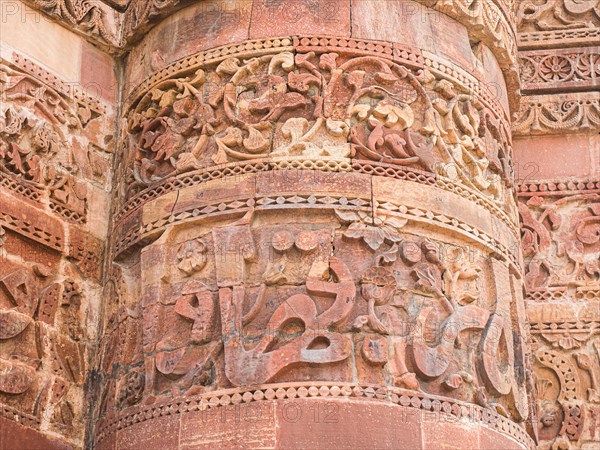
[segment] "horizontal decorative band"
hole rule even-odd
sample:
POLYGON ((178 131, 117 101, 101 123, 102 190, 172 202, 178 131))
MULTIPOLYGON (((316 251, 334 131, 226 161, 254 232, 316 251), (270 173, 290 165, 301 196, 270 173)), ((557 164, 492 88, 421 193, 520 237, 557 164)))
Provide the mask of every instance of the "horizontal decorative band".
POLYGON ((371 213, 375 206, 379 214, 395 216, 417 223, 424 223, 452 231, 478 243, 510 263, 520 272, 519 251, 516 245, 511 248, 480 229, 448 215, 436 213, 422 208, 417 208, 389 202, 374 205, 371 198, 365 197, 330 195, 316 195, 299 193, 292 195, 256 195, 249 198, 243 197, 212 203, 194 204, 185 209, 167 214, 141 225, 134 221, 133 225, 117 227, 114 234, 115 238, 114 256, 117 256, 145 239, 155 236, 171 226, 205 218, 236 214, 244 214, 252 210, 258 211, 284 209, 324 209, 328 210, 347 209, 371 213))
POLYGON ((598 90, 600 83, 600 50, 596 48, 580 48, 578 49, 565 49, 555 50, 549 55, 548 50, 522 51, 520 55, 521 78, 523 82, 523 92, 563 92, 567 90, 574 91, 598 90))
POLYGON ((582 194, 600 193, 600 179, 572 179, 567 178, 563 179, 543 180, 530 180, 522 182, 517 188, 519 197, 548 196, 568 196, 582 194))
POLYGON ((401 407, 436 413, 455 418, 467 420, 490 428, 504 435, 510 436, 529 448, 534 448, 533 442, 522 427, 494 411, 480 406, 442 397, 396 388, 348 383, 310 382, 312 383, 287 383, 264 385, 259 388, 242 388, 208 392, 199 396, 175 399, 167 402, 131 408, 120 413, 118 417, 110 417, 100 422, 95 442, 100 443, 112 433, 155 418, 206 410, 223 406, 244 404, 265 401, 282 401, 306 398, 323 398, 331 400, 372 401, 390 403, 401 407))
POLYGON ((139 99, 155 86, 167 80, 191 74, 199 69, 222 62, 229 58, 236 58, 242 60, 280 52, 344 52, 359 56, 373 56, 390 60, 415 69, 427 68, 433 73, 463 87, 481 100, 504 121, 509 121, 508 112, 501 106, 497 95, 473 75, 447 60, 431 53, 399 44, 361 39, 321 36, 303 36, 248 40, 209 49, 181 59, 155 72, 128 93, 123 115, 126 116, 128 111, 135 106, 139 99))
POLYGON ((567 48, 585 46, 596 46, 600 45, 600 29, 596 28, 584 28, 582 29, 569 29, 546 31, 523 33, 519 33, 519 37, 518 44, 520 49, 525 50, 530 50, 540 48, 567 48))
POLYGON ((247 162, 231 163, 199 170, 193 172, 182 174, 150 187, 142 191, 132 198, 119 210, 114 214, 116 227, 145 204, 167 193, 197 185, 213 180, 239 176, 252 173, 283 170, 309 170, 329 172, 352 172, 385 177, 410 181, 420 184, 437 187, 446 191, 454 193, 482 207, 501 218, 506 225, 510 228, 515 236, 519 235, 517 223, 503 210, 487 198, 476 191, 454 180, 417 169, 390 164, 352 160, 318 159, 320 160, 285 158, 267 158, 247 162))
POLYGON ((591 132, 600 129, 600 94, 592 92, 574 93, 555 95, 544 95, 524 97, 521 104, 521 108, 513 121, 513 136, 524 136, 562 133, 566 132, 571 133, 591 132))

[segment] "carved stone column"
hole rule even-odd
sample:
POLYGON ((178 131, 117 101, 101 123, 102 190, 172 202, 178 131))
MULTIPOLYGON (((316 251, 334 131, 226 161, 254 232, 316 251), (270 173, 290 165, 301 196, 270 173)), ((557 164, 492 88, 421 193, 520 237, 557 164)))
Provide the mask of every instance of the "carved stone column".
POLYGON ((520 64, 525 96, 513 127, 516 153, 520 168, 519 204, 522 226, 522 237, 529 320, 531 327, 539 422, 539 449, 574 448, 594 448, 600 446, 600 294, 600 134, 600 0, 577 2, 569 0, 553 1, 545 0, 528 7, 522 4, 518 13, 520 64))
POLYGON ((114 215, 100 372, 103 388, 97 402, 96 448, 210 446, 217 442, 250 447, 302 447, 450 448, 458 442, 478 448, 531 448, 526 422, 534 415, 530 410, 531 376, 524 304, 518 216, 513 186, 510 112, 516 105, 515 42, 510 1, 393 1, 273 1, 197 3, 170 16, 150 31, 129 54, 115 183, 114 215))

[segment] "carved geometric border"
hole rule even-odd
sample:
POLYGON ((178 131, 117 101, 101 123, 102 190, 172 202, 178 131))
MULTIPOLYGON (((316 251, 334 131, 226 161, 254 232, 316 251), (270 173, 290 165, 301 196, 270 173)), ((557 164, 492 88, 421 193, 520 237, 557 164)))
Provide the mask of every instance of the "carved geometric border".
POLYGON ((507 418, 490 409, 477 405, 439 396, 430 395, 419 392, 376 385, 348 383, 309 382, 307 383, 287 383, 264 385, 259 388, 247 388, 231 389, 209 392, 198 396, 175 399, 153 405, 139 406, 122 411, 117 417, 108 418, 100 423, 96 437, 96 443, 99 443, 110 434, 129 427, 155 418, 206 410, 224 406, 275 400, 289 400, 301 398, 325 398, 333 400, 339 399, 355 401, 373 401, 389 403, 407 408, 436 413, 456 419, 464 419, 490 428, 504 435, 509 436, 529 448, 534 448, 534 443, 525 430, 507 418))
POLYGON ((531 334, 562 334, 566 333, 573 334, 581 334, 590 335, 596 333, 600 333, 600 319, 595 320, 570 320, 572 321, 562 320, 554 322, 549 321, 539 322, 538 321, 530 322, 531 328, 531 334))
POLYGON ((64 244, 63 240, 60 236, 55 236, 45 230, 29 224, 23 220, 13 216, 6 212, 0 211, 0 225, 1 225, 48 247, 57 251, 62 252, 64 244))
POLYGON ((17 194, 35 202, 39 202, 41 197, 44 195, 44 191, 32 185, 27 184, 22 182, 15 176, 13 174, 7 173, 0 169, 0 186, 17 194))
POLYGON ((524 198, 536 196, 565 196, 600 193, 600 179, 568 179, 536 180, 530 180, 522 182, 517 188, 518 196, 524 198))
POLYGON ((330 172, 353 172, 404 180, 437 187, 446 191, 452 192, 475 203, 501 218, 513 233, 515 237, 519 236, 518 224, 514 222, 508 214, 488 199, 471 188, 439 175, 413 168, 369 161, 353 160, 336 160, 323 158, 318 160, 299 158, 266 158, 248 162, 227 164, 198 170, 193 172, 180 175, 148 188, 135 195, 118 211, 114 215, 114 221, 117 225, 146 203, 172 191, 197 185, 208 181, 245 174, 263 172, 274 170, 312 170, 330 172))
POLYGON ((571 289, 566 286, 550 289, 528 291, 526 298, 528 302, 535 303, 546 303, 554 301, 600 301, 600 288, 596 287, 586 288, 579 287, 571 289))
POLYGON ((6 419, 14 421, 24 426, 31 427, 29 428, 39 429, 41 422, 40 418, 20 411, 10 406, 6 405, 0 403, 0 417, 4 417, 6 419))
POLYGON ((124 236, 120 234, 123 230, 116 228, 113 258, 122 253, 142 240, 156 235, 170 226, 206 218, 232 214, 239 214, 254 210, 266 210, 307 207, 313 209, 348 209, 372 212, 374 207, 381 214, 393 215, 415 222, 424 222, 456 232, 482 245, 511 263, 518 273, 521 273, 521 265, 516 248, 510 249, 485 232, 453 217, 442 214, 436 214, 425 209, 409 207, 399 204, 390 202, 380 203, 373 205, 371 199, 337 195, 314 195, 306 194, 257 196, 194 206, 176 213, 171 213, 147 224, 143 228, 135 226, 128 230, 124 236))
POLYGON ((519 49, 528 50, 542 47, 546 48, 551 47, 565 47, 596 46, 600 45, 600 29, 588 28, 572 29, 533 32, 518 34, 518 41, 519 49))

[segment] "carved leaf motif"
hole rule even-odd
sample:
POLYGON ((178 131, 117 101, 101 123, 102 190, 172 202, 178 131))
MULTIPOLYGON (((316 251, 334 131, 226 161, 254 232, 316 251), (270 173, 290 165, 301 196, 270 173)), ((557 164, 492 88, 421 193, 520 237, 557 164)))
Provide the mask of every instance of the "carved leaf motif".
POLYGON ((388 265, 392 264, 397 260, 399 248, 396 242, 394 245, 389 249, 378 255, 377 260, 379 265, 388 265))
POLYGON ((367 104, 354 104, 351 109, 350 107, 349 114, 350 112, 350 117, 356 116, 359 121, 365 121, 368 117, 371 110, 371 106, 367 104))
MULTIPOLYGON (((389 217, 385 219, 385 224, 390 226, 394 228, 392 229, 398 230, 402 228, 408 223, 408 219, 403 219, 395 217, 389 217)), ((394 240, 394 242, 397 242, 398 236, 390 231, 387 237, 391 240, 394 240)))
POLYGON ((235 58, 228 58, 217 66, 216 73, 220 75, 232 75, 236 73, 240 68, 239 63, 240 63, 239 59, 235 58))
POLYGON ((369 227, 363 224, 351 224, 346 235, 349 237, 362 237, 365 243, 373 250, 377 250, 383 243, 385 239, 384 231, 380 228, 376 227, 369 227))
POLYGON ((523 229, 522 238, 522 245, 523 253, 525 257, 537 254, 539 251, 539 247, 537 239, 537 235, 530 229, 523 229))
POLYGON ((593 245, 600 241, 600 214, 597 213, 600 211, 600 204, 594 204, 589 207, 589 209, 594 215, 581 220, 577 225, 576 232, 578 240, 585 245, 593 245))
POLYGON ((355 91, 359 89, 362 85, 364 81, 365 76, 365 72, 361 70, 355 70, 348 75, 346 79, 346 83, 352 87, 355 91))
POLYGON ((387 103, 381 102, 375 109, 373 113, 374 117, 383 121, 384 125, 389 128, 396 127, 403 130, 413 125, 414 121, 414 114, 412 109, 407 105, 402 105, 401 107, 387 103))
POLYGON ((30 387, 33 381, 34 373, 34 369, 16 362, 0 359, 0 392, 16 395, 26 392, 30 387))
POLYGON ((355 221, 360 220, 358 214, 352 211, 346 210, 335 210, 336 215, 337 215, 340 220, 346 223, 354 222, 355 221))
POLYGON ((552 230, 556 230, 561 227, 562 222, 562 218, 560 214, 554 210, 550 210, 548 213, 548 218, 550 222, 552 230))
POLYGON ((296 91, 303 93, 308 93, 311 84, 319 85, 321 81, 317 77, 311 74, 303 73, 298 74, 291 72, 288 76, 288 84, 290 88, 296 91))
POLYGON ((386 240, 391 244, 401 242, 402 239, 398 231, 408 223, 408 219, 403 219, 394 217, 378 218, 374 218, 367 214, 362 213, 355 213, 351 211, 342 211, 336 210, 336 213, 342 222, 346 223, 351 222, 348 228, 344 233, 344 237, 355 239, 361 239, 373 250, 379 249, 386 240))
POLYGON ((430 267, 425 268, 427 269, 422 270, 416 269, 412 272, 412 276, 416 279, 416 287, 424 292, 432 294, 436 294, 440 292, 440 288, 439 284, 430 267))
POLYGON ((336 61, 339 56, 337 53, 326 53, 328 54, 323 54, 320 59, 320 63, 319 65, 321 69, 325 70, 334 71, 337 67, 337 61, 336 61))
POLYGON ((14 310, 9 310, 7 311, 0 311, 0 340, 5 340, 13 338, 22 333, 32 321, 31 317, 14 310))
POLYGON ((254 154, 264 153, 268 150, 270 143, 267 139, 265 139, 260 131, 253 127, 248 127, 249 136, 243 140, 244 147, 249 153, 254 154))

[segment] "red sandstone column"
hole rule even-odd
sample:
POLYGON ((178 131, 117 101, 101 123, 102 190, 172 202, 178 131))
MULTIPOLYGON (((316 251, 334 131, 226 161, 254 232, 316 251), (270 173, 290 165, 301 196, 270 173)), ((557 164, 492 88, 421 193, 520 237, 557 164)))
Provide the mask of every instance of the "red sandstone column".
POLYGON ((525 283, 527 290, 528 316, 531 328, 539 417, 539 448, 592 448, 600 446, 600 341, 598 334, 600 319, 600 129, 600 20, 598 0, 577 3, 566 0, 557 2, 541 2, 529 9, 525 3, 519 6, 519 53, 524 95, 513 128, 516 161, 520 169, 519 208, 521 217, 525 283))
POLYGON ((468 10, 464 1, 259 1, 198 3, 174 14, 150 31, 128 56, 123 121, 116 176, 110 274, 100 375, 105 387, 97 403, 96 448, 296 447, 301 448, 528 448, 534 444, 528 433, 530 377, 525 319, 519 229, 513 185, 510 116, 517 95, 512 17, 503 0, 485 1, 478 11, 468 10))

